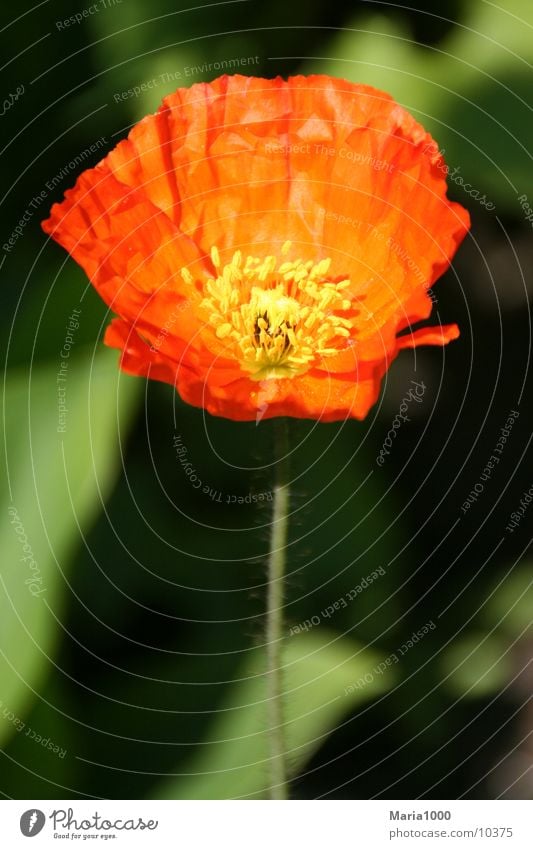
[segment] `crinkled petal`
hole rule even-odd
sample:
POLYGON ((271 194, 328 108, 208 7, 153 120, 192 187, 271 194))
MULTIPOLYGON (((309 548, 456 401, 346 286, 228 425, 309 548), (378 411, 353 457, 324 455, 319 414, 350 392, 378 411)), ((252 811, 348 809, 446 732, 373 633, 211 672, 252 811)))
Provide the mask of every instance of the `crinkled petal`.
POLYGON ((235 75, 181 89, 165 98, 158 112, 141 120, 99 165, 83 173, 42 227, 74 256, 110 308, 120 317, 109 326, 105 342, 120 349, 122 369, 172 383, 185 400, 216 415, 242 420, 283 415, 329 420, 364 416, 378 396, 382 377, 399 350, 423 344, 442 345, 459 335, 456 326, 410 329, 430 316, 432 303, 427 290, 446 269, 469 226, 468 212, 446 197, 446 168, 431 135, 385 92, 322 75, 269 80, 235 75), (355 317, 349 339, 314 363, 308 372, 280 380, 253 381, 215 333, 202 306, 207 279, 215 274, 209 252, 216 245, 225 264, 237 249, 250 256, 278 255, 284 242, 291 240, 296 256, 313 263, 331 257, 330 279, 351 281, 345 295, 351 300, 355 317), (184 280, 182 268, 188 268, 191 276, 184 280))

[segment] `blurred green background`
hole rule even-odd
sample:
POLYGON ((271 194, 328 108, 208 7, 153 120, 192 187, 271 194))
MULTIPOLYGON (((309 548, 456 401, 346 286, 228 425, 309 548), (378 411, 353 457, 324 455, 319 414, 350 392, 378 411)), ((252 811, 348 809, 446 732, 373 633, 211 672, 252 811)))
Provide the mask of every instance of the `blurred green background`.
POLYGON ((13 798, 250 798, 265 795, 263 656, 264 557, 268 542, 269 503, 227 503, 227 496, 269 491, 273 427, 216 420, 182 404, 170 387, 118 374, 115 353, 100 344, 109 315, 78 267, 40 232, 39 223, 84 168, 94 164, 172 89, 218 76, 199 67, 230 59, 254 57, 241 72, 267 76, 319 72, 369 83, 389 92, 432 132, 453 171, 449 194, 471 210, 472 228, 452 267, 435 288, 437 318, 461 324, 462 338, 448 348, 405 352, 389 372, 380 403, 362 424, 291 423, 294 487, 287 607, 286 685, 293 798, 531 797, 532 792, 528 662, 531 658, 530 509, 512 531, 505 530, 531 480, 530 312, 532 228, 523 203, 533 204, 531 152, 532 112, 533 9, 529 0, 493 4, 479 0, 401 4, 310 0, 303 10, 282 0, 196 4, 193 10, 167 0, 112 0, 68 28, 57 24, 91 4, 55 2, 2 10, 3 97, 1 241, 4 245, 28 209, 22 235, 0 253, 5 380, 0 603, 0 793, 13 798), (374 462, 411 378, 426 382, 424 401, 401 430, 383 469, 374 462), (498 465, 469 511, 460 510, 490 457, 511 410, 519 412, 498 465), (66 429, 58 433, 58 373, 70 315, 81 308, 68 363, 66 429), (199 476, 218 496, 192 489, 175 454, 178 433, 199 476), (371 673, 429 621, 436 626, 383 674, 371 673), (320 614, 380 566, 384 574, 328 618, 320 614), (291 637, 288 629, 319 615, 320 623, 291 637), (156 78, 138 97, 117 95, 156 78), (96 150, 77 165, 74 158, 92 145, 96 150), (369 684, 349 688, 366 674, 369 684))

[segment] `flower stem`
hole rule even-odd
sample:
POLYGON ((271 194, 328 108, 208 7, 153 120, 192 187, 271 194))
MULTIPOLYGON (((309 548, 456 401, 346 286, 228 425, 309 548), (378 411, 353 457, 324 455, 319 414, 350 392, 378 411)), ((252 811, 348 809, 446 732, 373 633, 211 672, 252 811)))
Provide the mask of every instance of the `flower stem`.
POLYGON ((287 422, 283 419, 275 419, 275 480, 273 490, 273 508, 268 565, 268 578, 266 624, 268 728, 270 781, 269 794, 271 799, 288 799, 288 789, 286 773, 286 758, 283 722, 282 681, 283 610, 284 592, 283 583, 284 579, 289 510, 289 486, 287 422))

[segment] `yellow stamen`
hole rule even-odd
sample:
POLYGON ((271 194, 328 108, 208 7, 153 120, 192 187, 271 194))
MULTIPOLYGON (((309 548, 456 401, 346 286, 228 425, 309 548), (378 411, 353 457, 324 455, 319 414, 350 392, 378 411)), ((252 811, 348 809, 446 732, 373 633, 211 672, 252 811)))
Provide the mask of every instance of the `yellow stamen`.
MULTIPOLYGON (((214 246, 209 254, 218 276, 203 282, 204 297, 200 304, 207 324, 213 327, 216 337, 228 346, 227 356, 236 359, 251 379, 259 381, 293 377, 304 373, 324 358, 333 356, 343 349, 354 328, 352 304, 345 291, 350 284, 349 278, 336 283, 326 278, 332 261, 328 258, 319 261, 285 260, 278 268, 278 258, 269 255, 263 259, 248 256, 244 261, 241 252, 237 251, 229 264, 222 265, 218 249, 214 246)), ((286 257, 292 246, 288 240, 281 248, 281 254, 286 257)), ((192 279, 190 272, 183 268, 182 276, 189 284, 192 279)))
POLYGON ((214 266, 217 268, 220 266, 220 258, 218 248, 214 245, 211 250, 211 258, 214 266))

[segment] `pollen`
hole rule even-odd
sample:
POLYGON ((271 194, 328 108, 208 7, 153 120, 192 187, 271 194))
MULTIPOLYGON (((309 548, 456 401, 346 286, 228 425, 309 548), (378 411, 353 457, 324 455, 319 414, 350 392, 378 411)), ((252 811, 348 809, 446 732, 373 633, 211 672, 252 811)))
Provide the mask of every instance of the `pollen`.
MULTIPOLYGON (((216 275, 203 282, 203 297, 200 304, 206 323, 226 349, 225 354, 238 362, 243 372, 256 381, 296 377, 346 347, 347 339, 353 335, 355 310, 345 290, 351 285, 348 278, 335 282, 328 278, 331 260, 323 259, 318 262, 285 259, 291 250, 291 242, 285 242, 281 250, 283 261, 272 255, 262 258, 249 256, 244 259, 240 251, 235 252, 230 263, 223 265, 217 247, 211 249, 210 256, 216 275)), ((192 283, 192 275, 184 268, 181 275, 186 283, 192 283)))

